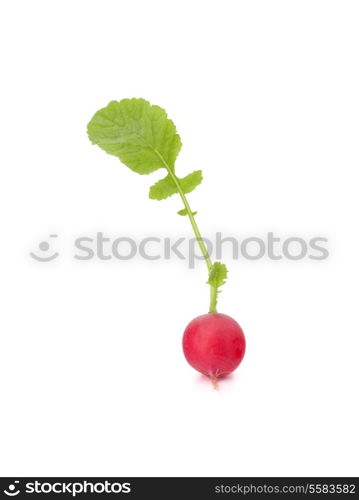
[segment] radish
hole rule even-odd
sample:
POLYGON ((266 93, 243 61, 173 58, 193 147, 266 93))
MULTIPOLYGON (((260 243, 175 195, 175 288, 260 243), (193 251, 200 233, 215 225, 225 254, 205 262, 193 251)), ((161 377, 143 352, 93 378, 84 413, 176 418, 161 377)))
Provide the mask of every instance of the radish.
POLYGON ((191 366, 211 379, 216 388, 218 378, 225 376, 234 371, 238 366, 242 360, 245 352, 245 338, 242 330, 238 323, 228 315, 216 313, 208 313, 195 318, 188 325, 185 330, 183 337, 183 348, 184 354, 188 362, 191 366))
POLYGON ((149 198, 156 200, 162 200, 178 193, 184 206, 178 211, 179 215, 188 217, 207 266, 210 291, 209 313, 198 317, 191 321, 184 332, 183 341, 183 348, 186 359, 192 367, 209 377, 217 387, 217 379, 230 373, 238 367, 244 355, 245 349, 245 339, 242 329, 235 320, 228 316, 217 312, 218 289, 225 284, 227 277, 227 267, 221 262, 212 262, 196 221, 195 216, 197 212, 193 212, 185 195, 194 190, 202 181, 202 170, 197 170, 181 178, 177 176, 175 169, 175 161, 182 145, 180 137, 173 122, 168 118, 165 110, 142 99, 133 98, 113 101, 95 113, 88 125, 87 129, 90 140, 108 153, 119 158, 122 163, 138 174, 148 174, 164 168, 166 175, 149 188, 149 198))

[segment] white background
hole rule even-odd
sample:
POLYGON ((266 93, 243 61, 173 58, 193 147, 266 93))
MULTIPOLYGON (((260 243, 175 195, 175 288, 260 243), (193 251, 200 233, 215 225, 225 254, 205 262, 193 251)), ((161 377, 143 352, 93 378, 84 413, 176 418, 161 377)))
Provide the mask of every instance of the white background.
POLYGON ((358 91, 359 3, 345 0, 221 1, 18 1, 2 3, 0 27, 2 53, 1 130, 1 356, 0 475, 253 475, 358 475, 358 278, 358 91), (206 236, 218 231, 240 237, 261 236, 272 230, 279 236, 297 235, 308 238, 319 235, 329 238, 330 259, 323 261, 227 260, 231 276, 220 298, 220 310, 236 318, 246 333, 248 348, 244 361, 232 377, 222 382, 219 393, 185 363, 181 349, 182 332, 188 321, 207 310, 208 295, 205 266, 199 262, 194 271, 178 260, 149 262, 144 260, 79 262, 73 259, 73 238, 102 231, 110 236, 191 235, 188 221, 175 214, 181 207, 179 198, 156 203, 147 198, 147 190, 157 176, 138 176, 88 142, 85 126, 94 112, 112 99, 143 97, 164 107, 176 123, 184 145, 176 166, 180 175, 202 167, 205 181, 189 198, 198 215, 198 223, 206 236), (54 245, 61 256, 48 264, 34 262, 28 254, 53 232, 59 235, 54 245))

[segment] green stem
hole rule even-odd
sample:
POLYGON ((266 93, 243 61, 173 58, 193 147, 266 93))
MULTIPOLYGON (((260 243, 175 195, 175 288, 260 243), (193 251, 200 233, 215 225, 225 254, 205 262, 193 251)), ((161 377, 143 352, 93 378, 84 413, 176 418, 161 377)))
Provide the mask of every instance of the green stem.
MULTIPOLYGON (((177 177, 167 163, 161 154, 158 150, 154 150, 155 152, 162 162, 176 186, 185 208, 195 235, 202 254, 206 263, 209 275, 213 265, 206 246, 200 232, 196 221, 190 206, 177 177)), ((217 288, 210 284, 210 298, 209 313, 217 313, 216 304, 217 306, 217 288)))
MULTIPOLYGON (((167 168, 168 172, 175 184, 184 205, 199 246, 207 266, 208 274, 209 274, 213 265, 206 246, 200 232, 192 210, 176 176, 171 169, 167 168)), ((216 313, 217 292, 214 286, 210 285, 210 298, 209 313, 216 313)))

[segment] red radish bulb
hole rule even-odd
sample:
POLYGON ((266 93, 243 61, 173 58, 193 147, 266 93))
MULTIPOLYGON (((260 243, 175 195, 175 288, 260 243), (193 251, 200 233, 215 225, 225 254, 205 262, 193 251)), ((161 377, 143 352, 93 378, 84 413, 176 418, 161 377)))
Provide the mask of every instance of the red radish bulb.
POLYGON ((217 379, 226 375, 232 372, 238 367, 242 360, 245 353, 246 344, 244 335, 240 326, 234 319, 227 315, 218 313, 209 313, 197 317, 190 322, 186 328, 183 337, 183 350, 186 359, 191 366, 198 371, 211 378, 212 382, 216 386, 217 379))

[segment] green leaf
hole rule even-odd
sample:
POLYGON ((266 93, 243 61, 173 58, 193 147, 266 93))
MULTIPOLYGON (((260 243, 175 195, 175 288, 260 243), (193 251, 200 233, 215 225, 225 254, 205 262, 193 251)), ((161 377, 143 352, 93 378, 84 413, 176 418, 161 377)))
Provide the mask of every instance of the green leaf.
POLYGON ((161 200, 169 197, 176 193, 179 193, 186 207, 177 213, 182 216, 189 215, 193 229, 203 255, 210 269, 208 282, 211 287, 211 293, 210 312, 216 312, 216 307, 219 289, 225 282, 227 278, 227 270, 225 265, 219 262, 212 264, 206 248, 197 226, 192 217, 198 212, 192 212, 185 197, 186 194, 192 192, 202 181, 202 170, 197 170, 182 178, 178 177, 175 172, 175 162, 182 145, 174 123, 168 118, 165 110, 140 98, 132 98, 119 101, 112 101, 105 107, 96 112, 88 124, 87 129, 89 138, 93 144, 97 145, 106 152, 119 158, 121 162, 138 174, 149 174, 161 168, 166 169, 166 176, 151 186, 149 193, 151 199, 161 200))
POLYGON ((227 278, 228 272, 226 267, 223 263, 219 262, 215 262, 212 266, 209 274, 209 278, 207 283, 217 289, 221 286, 225 284, 227 278))
MULTIPOLYGON (((177 213, 182 216, 184 216, 188 215, 188 212, 186 208, 179 210, 177 213)), ((199 212, 195 211, 197 212, 191 212, 193 216, 194 215, 195 215, 199 212)))
POLYGON ((152 105, 147 100, 135 98, 109 102, 108 106, 96 112, 88 125, 88 135, 92 143, 96 144, 108 153, 118 157, 127 167, 140 174, 148 174, 160 168, 167 168, 173 171, 176 158, 181 148, 181 141, 174 124, 167 116, 165 110, 158 106, 152 105))
MULTIPOLYGON (((166 177, 160 180, 153 185, 150 189, 149 196, 151 199, 160 200, 170 197, 174 194, 179 192, 177 187, 174 181, 170 175, 167 175, 166 177)), ((177 178, 180 187, 184 194, 187 194, 195 189, 202 181, 202 171, 198 170, 191 173, 181 179, 177 178)))
POLYGON ((166 177, 160 180, 150 187, 149 198, 157 200, 161 200, 169 197, 176 193, 177 193, 177 188, 174 182, 168 174, 166 177))
POLYGON ((191 173, 183 178, 179 180, 180 185, 184 193, 187 194, 191 192, 201 183, 203 179, 202 172, 201 170, 198 170, 191 173))

